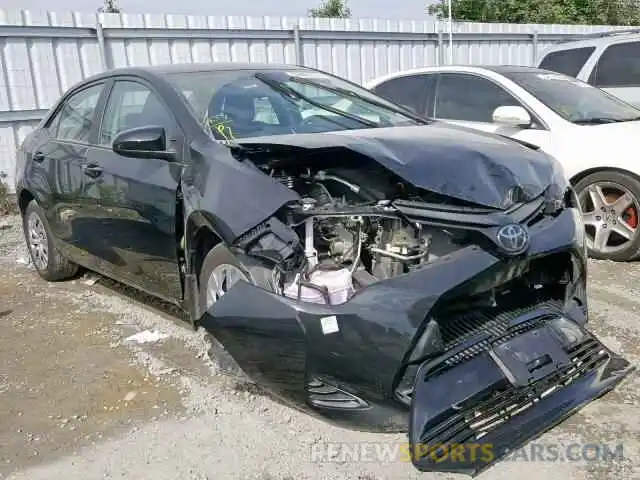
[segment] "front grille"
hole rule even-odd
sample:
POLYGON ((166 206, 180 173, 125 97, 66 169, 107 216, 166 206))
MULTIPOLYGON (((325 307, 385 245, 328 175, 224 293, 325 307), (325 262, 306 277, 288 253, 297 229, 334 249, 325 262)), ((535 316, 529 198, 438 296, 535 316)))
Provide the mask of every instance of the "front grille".
MULTIPOLYGON (((542 327, 551 320, 564 314, 567 287, 580 283, 574 272, 572 256, 564 252, 510 265, 496 273, 489 288, 482 293, 467 294, 463 291, 436 306, 425 321, 433 320, 438 324, 443 345, 443 353, 430 359, 431 365, 428 373, 430 377, 440 374, 463 362, 468 361, 498 345, 530 330, 542 327)), ((401 373, 394 391, 396 399, 410 405, 419 364, 408 364, 401 373)))
MULTIPOLYGON (((445 350, 447 356, 427 373, 431 377, 438 375, 463 362, 467 361, 499 344, 507 341, 530 330, 540 327, 553 318, 557 317, 562 311, 562 301, 550 299, 528 305, 523 307, 468 310, 441 318, 435 317, 440 327, 445 350), (520 318, 534 311, 536 315, 518 322, 520 318)), ((415 364, 407 367, 396 389, 397 398, 406 404, 410 403, 419 365, 415 364)))
POLYGON ((528 386, 520 388, 510 386, 498 391, 488 394, 485 398, 474 399, 473 404, 460 406, 460 411, 443 422, 429 429, 421 437, 420 441, 426 444, 435 445, 468 443, 480 439, 494 429, 531 407, 538 401, 573 382, 578 378, 602 365, 609 358, 609 353, 593 337, 588 339, 570 349, 569 353, 571 357, 572 365, 567 368, 528 386))
POLYGON ((494 310, 491 315, 489 312, 480 310, 464 312, 454 317, 439 321, 446 352, 458 347, 458 352, 450 356, 430 372, 430 376, 438 375, 460 363, 467 361, 499 344, 507 341, 530 330, 540 327, 548 321, 561 313, 562 309, 562 302, 554 300, 548 300, 539 303, 514 309, 494 310), (532 312, 536 312, 536 316, 514 324, 515 320, 532 312), (475 342, 469 341, 480 334, 482 338, 475 342), (470 343, 468 347, 460 348, 466 342, 470 343))
POLYGON ((485 332, 496 338, 505 336, 509 331, 512 321, 533 311, 541 311, 541 317, 546 309, 551 314, 559 314, 562 310, 562 302, 558 300, 546 300, 522 307, 512 308, 508 307, 489 309, 468 310, 451 316, 436 318, 441 330, 442 337, 446 351, 458 345, 481 333, 485 332))

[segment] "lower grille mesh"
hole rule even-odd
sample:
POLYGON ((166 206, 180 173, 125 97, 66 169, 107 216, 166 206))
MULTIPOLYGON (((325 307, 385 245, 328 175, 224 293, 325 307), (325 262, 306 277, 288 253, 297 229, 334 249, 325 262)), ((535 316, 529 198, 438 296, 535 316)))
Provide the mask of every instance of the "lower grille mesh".
MULTIPOLYGON (((562 301, 548 299, 522 307, 512 308, 495 308, 490 311, 486 309, 468 310, 452 315, 437 317, 446 351, 462 346, 466 342, 470 343, 468 347, 449 357, 430 371, 429 376, 435 376, 490 349, 494 345, 507 341, 516 336, 538 327, 562 312, 562 301), (521 316, 534 311, 541 313, 533 319, 511 326, 511 322, 521 316), (473 342, 473 338, 482 335, 481 339, 473 342), (549 314, 545 315, 546 310, 549 314)), ((409 365, 405 371, 396 391, 399 399, 409 405, 415 380, 419 365, 409 365)))
POLYGON ((436 375, 462 362, 467 361, 479 354, 488 350, 497 344, 508 341, 516 336, 538 327, 561 312, 561 301, 549 300, 528 306, 514 309, 499 311, 491 315, 483 311, 468 312, 439 321, 441 327, 446 350, 449 350, 482 333, 489 334, 486 338, 472 344, 467 348, 450 357, 430 373, 430 376, 436 375), (538 316, 511 327, 511 321, 532 311, 541 312, 538 316), (546 316, 543 311, 549 312, 546 316))
POLYGON ((524 307, 495 309, 487 309, 467 310, 461 313, 436 319, 439 323, 446 351, 483 332, 491 334, 494 338, 502 337, 508 333, 511 320, 536 310, 547 310, 551 313, 560 313, 563 304, 558 300, 547 300, 528 305, 524 307))
POLYGON ((462 410, 434 428, 430 428, 421 438, 422 443, 433 445, 466 443, 481 439, 486 434, 511 418, 531 407, 538 401, 574 381, 579 377, 598 367, 608 359, 609 353, 597 343, 592 337, 568 351, 572 361, 572 365, 566 369, 523 388, 508 387, 489 395, 485 399, 475 400, 473 405, 462 406, 462 410))

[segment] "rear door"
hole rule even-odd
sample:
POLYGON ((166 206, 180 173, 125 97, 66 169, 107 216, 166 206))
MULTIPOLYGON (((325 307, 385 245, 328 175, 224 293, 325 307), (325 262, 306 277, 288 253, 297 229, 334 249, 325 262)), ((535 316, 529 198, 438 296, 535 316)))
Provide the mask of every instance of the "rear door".
POLYGON ((640 108, 640 41, 612 44, 603 51, 588 78, 589 83, 610 93, 635 106, 640 108))
POLYGON ((433 94, 433 87, 435 78, 435 74, 414 74, 390 79, 372 88, 373 92, 388 100, 403 106, 421 115, 430 115, 430 107, 429 100, 433 94))
POLYGON ((182 152, 184 137, 172 112, 150 84, 133 77, 122 77, 114 82, 108 97, 97 142, 87 153, 86 187, 85 192, 86 200, 96 212, 90 224, 92 234, 89 249, 99 262, 100 269, 125 282, 172 301, 182 299, 182 290, 178 264, 177 211, 177 197, 182 168, 182 163, 152 158, 144 159, 123 157, 112 151, 112 142, 118 133, 132 128, 155 125, 162 126, 166 131, 169 149, 182 152))
POLYGON ((464 73, 442 73, 438 75, 435 92, 433 117, 446 122, 480 130, 489 133, 494 133, 511 137, 531 143, 544 149, 548 148, 551 141, 551 134, 534 112, 503 87, 492 80, 476 74, 464 73), (493 122, 493 113, 499 106, 519 106, 528 111, 533 121, 529 127, 513 127, 500 125, 493 122))
POLYGON ((33 145, 31 162, 32 170, 29 176, 31 189, 36 192, 41 205, 44 209, 51 229, 55 237, 62 241, 60 247, 62 251, 76 260, 82 258, 81 246, 86 233, 83 228, 81 201, 84 179, 82 168, 87 152, 97 133, 97 115, 103 101, 105 83, 100 82, 88 85, 72 93, 60 106, 45 126, 46 134, 42 136, 43 142, 33 145))

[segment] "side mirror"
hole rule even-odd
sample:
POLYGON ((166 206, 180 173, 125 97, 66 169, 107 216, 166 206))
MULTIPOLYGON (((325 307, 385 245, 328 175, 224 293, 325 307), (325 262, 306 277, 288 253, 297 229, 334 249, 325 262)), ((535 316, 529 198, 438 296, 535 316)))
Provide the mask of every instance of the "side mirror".
POLYGON ((518 127, 526 127, 531 125, 532 120, 528 112, 522 106, 500 106, 494 110, 492 117, 493 123, 505 126, 518 127))
POLYGON ((134 128, 123 131, 118 134, 113 141, 112 146, 112 150, 116 153, 125 157, 138 158, 161 159, 171 161, 176 158, 176 153, 167 151, 166 146, 166 133, 163 127, 154 125, 134 128))

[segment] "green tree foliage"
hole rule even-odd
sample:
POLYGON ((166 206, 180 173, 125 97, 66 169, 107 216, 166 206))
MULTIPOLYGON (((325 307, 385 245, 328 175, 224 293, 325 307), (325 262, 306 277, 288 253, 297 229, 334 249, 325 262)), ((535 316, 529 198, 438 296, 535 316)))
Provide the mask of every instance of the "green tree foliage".
POLYGON ((309 10, 309 16, 312 17, 335 18, 347 18, 351 17, 351 10, 347 6, 346 0, 324 0, 320 7, 309 10))
MULTIPOLYGON (((517 23, 566 24, 611 25, 640 25, 640 0, 452 0, 452 15, 455 20, 462 21, 517 23)), ((429 6, 428 12, 442 18, 448 18, 448 5, 446 0, 441 0, 436 4, 429 6)))
POLYGON ((104 2, 103 6, 98 9, 98 12, 103 13, 121 13, 122 11, 117 5, 115 0, 104 0, 104 2))

